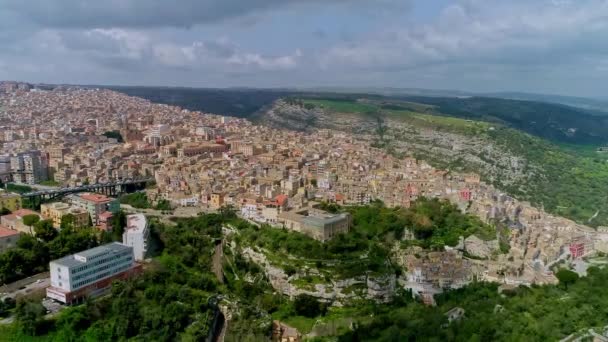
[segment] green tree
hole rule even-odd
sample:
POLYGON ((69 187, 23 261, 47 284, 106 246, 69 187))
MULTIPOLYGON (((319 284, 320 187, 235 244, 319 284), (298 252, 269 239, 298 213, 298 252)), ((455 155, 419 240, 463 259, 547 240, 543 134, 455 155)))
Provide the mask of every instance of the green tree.
POLYGON ((21 301, 17 303, 15 314, 15 322, 18 328, 24 333, 28 335, 33 336, 43 333, 41 329, 44 323, 44 317, 46 310, 41 303, 32 301, 21 301))
POLYGON ((114 130, 112 131, 108 131, 102 134, 103 135, 109 138, 113 138, 117 140, 120 143, 124 142, 123 138, 119 131, 114 130))
POLYGON ((23 224, 29 227, 30 233, 31 235, 32 233, 32 226, 36 224, 36 223, 40 221, 40 217, 36 214, 31 214, 23 216, 22 221, 23 219, 23 224))
POLYGON ((166 211, 170 211, 173 209, 169 201, 165 199, 162 199, 158 201, 155 207, 156 210, 166 211))
POLYGON ((575 272, 567 269, 561 269, 555 274, 561 284, 563 284, 566 290, 568 289, 568 285, 574 283, 579 279, 579 275, 575 272))
POLYGON ((58 234, 57 230, 53 226, 52 220, 43 220, 36 223, 34 227, 35 236, 40 239, 46 242, 52 241, 58 234))
POLYGON ((72 214, 68 213, 68 214, 62 216, 60 226, 61 229, 71 229, 76 228, 75 225, 76 219, 75 221, 75 216, 72 214))
POLYGON ((120 203, 130 205, 135 208, 143 209, 147 209, 151 207, 149 200, 145 192, 134 192, 136 193, 122 195, 119 198, 120 203))
POLYGON ((229 220, 237 217, 236 214, 235 208, 231 205, 224 205, 226 206, 222 206, 219 210, 220 216, 221 216, 223 220, 229 220))
POLYGON ((126 226, 127 222, 127 216, 125 212, 121 210, 118 213, 114 214, 111 221, 112 229, 112 234, 114 241, 122 241, 122 235, 126 226))
POLYGON ((294 302, 294 307, 296 314, 306 317, 313 318, 325 313, 326 309, 325 305, 321 303, 314 297, 306 294, 301 295, 297 296, 294 302))

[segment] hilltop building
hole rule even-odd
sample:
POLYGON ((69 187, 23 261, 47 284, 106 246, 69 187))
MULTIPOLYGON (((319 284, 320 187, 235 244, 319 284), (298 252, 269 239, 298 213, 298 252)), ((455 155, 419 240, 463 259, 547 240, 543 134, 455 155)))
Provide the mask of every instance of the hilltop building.
POLYGON ((317 240, 326 241, 340 234, 346 233, 349 231, 351 223, 351 217, 349 213, 332 214, 318 210, 312 209, 303 209, 305 210, 295 211, 283 212, 278 215, 278 222, 285 228, 305 234, 317 240))

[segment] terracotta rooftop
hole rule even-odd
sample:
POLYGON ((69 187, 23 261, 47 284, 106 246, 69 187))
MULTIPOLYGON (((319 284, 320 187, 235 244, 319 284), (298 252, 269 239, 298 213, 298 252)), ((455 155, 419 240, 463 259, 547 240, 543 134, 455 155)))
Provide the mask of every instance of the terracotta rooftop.
POLYGON ((87 193, 80 195, 81 196, 79 197, 85 200, 97 203, 101 203, 108 202, 112 200, 113 199, 104 195, 98 194, 88 193, 87 193))
POLYGON ((32 214, 40 216, 40 214, 39 213, 29 209, 20 209, 15 211, 11 214, 20 219, 24 216, 28 215, 32 215, 32 214))

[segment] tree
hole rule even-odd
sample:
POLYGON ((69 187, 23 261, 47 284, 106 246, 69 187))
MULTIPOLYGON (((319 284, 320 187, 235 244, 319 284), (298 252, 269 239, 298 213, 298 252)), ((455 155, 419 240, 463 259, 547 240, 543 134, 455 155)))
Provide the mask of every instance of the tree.
POLYGON ((569 284, 573 284, 574 283, 579 279, 579 275, 575 272, 567 269, 560 269, 556 274, 556 275, 561 285, 562 283, 567 291, 567 289, 569 284))
POLYGON ((113 138, 117 140, 118 143, 120 143, 124 142, 123 138, 119 131, 114 130, 112 131, 108 131, 102 134, 103 135, 109 138, 113 138))
POLYGON ((126 215, 124 211, 120 210, 118 213, 114 214, 111 221, 112 229, 112 234, 114 241, 122 241, 122 234, 124 233, 124 229, 126 225, 126 215))
POLYGON ((72 214, 67 214, 63 216, 62 215, 60 226, 61 230, 66 229, 76 228, 75 225, 75 216, 72 214))
POLYGON ((57 230, 53 226, 52 220, 43 220, 36 223, 34 227, 35 235, 38 238, 46 242, 52 241, 58 234, 57 230))
POLYGON ((170 211, 173 209, 169 201, 165 199, 162 199, 158 201, 155 207, 156 210, 166 211, 170 211))
POLYGON ((126 194, 119 197, 120 204, 126 204, 130 205, 135 208, 143 209, 147 209, 151 207, 149 200, 145 192, 137 192, 130 194, 126 194))
POLYGON ((294 308, 297 314, 306 317, 313 318, 325 313, 326 309, 325 305, 320 303, 315 297, 305 294, 297 296, 294 302, 294 308))
POLYGON ((235 208, 231 205, 224 205, 226 206, 222 206, 219 210, 220 215, 223 220, 229 220, 235 218, 236 218, 236 213, 235 208))
POLYGON ((29 227, 30 231, 30 234, 32 234, 32 226, 38 222, 39 220, 40 222, 40 217, 36 214, 31 214, 23 216, 23 224, 24 224, 29 227))
POLYGON ((8 209, 4 207, 3 206, 0 210, 0 216, 3 216, 11 214, 11 211, 8 209))
POLYGON ((41 333, 40 329, 44 322, 44 317, 46 310, 42 304, 38 302, 28 301, 22 301, 17 303, 15 314, 15 320, 18 327, 22 332, 28 335, 33 336, 41 333))

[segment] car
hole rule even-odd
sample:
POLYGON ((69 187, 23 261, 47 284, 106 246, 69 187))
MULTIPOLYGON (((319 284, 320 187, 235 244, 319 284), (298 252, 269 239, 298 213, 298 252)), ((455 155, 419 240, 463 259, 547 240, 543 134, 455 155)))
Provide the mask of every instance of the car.
POLYGON ((35 283, 38 284, 42 283, 44 280, 42 279, 38 279, 38 281, 37 279, 35 283))

